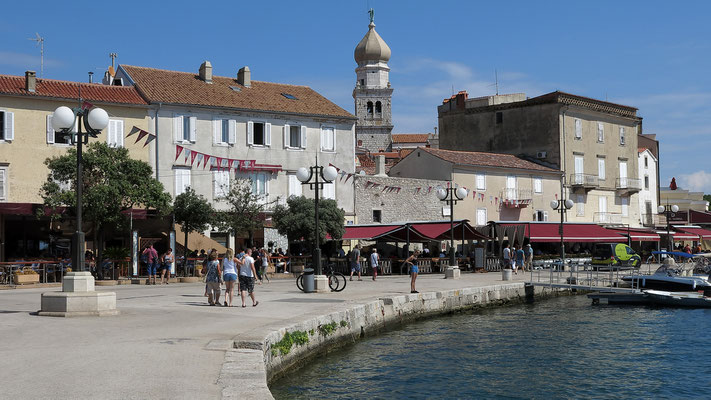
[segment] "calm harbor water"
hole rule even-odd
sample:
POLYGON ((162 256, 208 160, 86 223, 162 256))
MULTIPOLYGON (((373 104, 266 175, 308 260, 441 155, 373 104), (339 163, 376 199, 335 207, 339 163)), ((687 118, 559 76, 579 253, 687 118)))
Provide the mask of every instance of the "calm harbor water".
POLYGON ((598 305, 594 307, 584 295, 540 301, 532 305, 512 306, 437 318, 411 324, 338 350, 274 383, 271 387, 275 399, 379 399, 574 398, 600 398, 711 399, 711 311, 598 305))

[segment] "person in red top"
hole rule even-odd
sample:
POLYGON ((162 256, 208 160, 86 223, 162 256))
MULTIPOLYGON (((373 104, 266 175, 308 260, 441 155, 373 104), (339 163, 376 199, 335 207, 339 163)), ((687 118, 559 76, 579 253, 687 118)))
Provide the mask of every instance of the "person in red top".
POLYGON ((156 285, 157 274, 158 262, 158 253, 154 248, 152 243, 148 248, 144 249, 142 254, 146 256, 147 261, 146 266, 147 264, 148 280, 148 284, 156 285), (151 281, 151 276, 152 278, 152 284, 151 281))

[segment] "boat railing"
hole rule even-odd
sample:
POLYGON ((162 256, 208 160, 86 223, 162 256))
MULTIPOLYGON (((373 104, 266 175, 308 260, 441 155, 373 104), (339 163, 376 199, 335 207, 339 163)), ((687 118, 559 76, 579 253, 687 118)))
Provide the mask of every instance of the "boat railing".
POLYGON ((566 259, 564 263, 558 258, 557 260, 547 260, 534 265, 530 272, 530 283, 535 285, 557 287, 567 287, 572 289, 591 290, 599 290, 622 287, 622 277, 638 270, 641 268, 592 265, 590 259, 584 259, 574 260, 566 259))

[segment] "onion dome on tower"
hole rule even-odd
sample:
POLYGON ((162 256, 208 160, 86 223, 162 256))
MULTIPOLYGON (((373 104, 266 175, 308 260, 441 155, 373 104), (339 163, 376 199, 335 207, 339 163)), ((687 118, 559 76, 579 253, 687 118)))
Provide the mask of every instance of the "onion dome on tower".
POLYGON ((386 43, 376 31, 374 22, 371 21, 369 25, 369 30, 356 47, 354 53, 355 61, 360 65, 369 61, 374 62, 388 62, 391 55, 391 51, 389 47, 386 43))

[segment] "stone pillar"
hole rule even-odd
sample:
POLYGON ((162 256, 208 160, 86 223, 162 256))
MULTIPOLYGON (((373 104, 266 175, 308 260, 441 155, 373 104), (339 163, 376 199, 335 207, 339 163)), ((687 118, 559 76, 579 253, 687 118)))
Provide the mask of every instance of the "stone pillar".
POLYGON ((325 293, 330 292, 330 288, 328 284, 328 277, 325 275, 315 275, 314 278, 314 291, 317 293, 325 293))
POLYGON ((44 316, 71 317, 74 316, 100 316, 115 315, 119 313, 116 309, 116 294, 113 292, 96 292, 94 279, 90 272, 86 271, 68 272, 63 279, 62 292, 55 292, 43 293, 41 296, 41 309, 37 315, 44 316))

